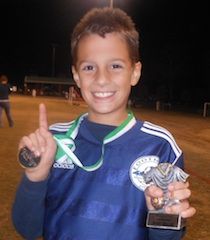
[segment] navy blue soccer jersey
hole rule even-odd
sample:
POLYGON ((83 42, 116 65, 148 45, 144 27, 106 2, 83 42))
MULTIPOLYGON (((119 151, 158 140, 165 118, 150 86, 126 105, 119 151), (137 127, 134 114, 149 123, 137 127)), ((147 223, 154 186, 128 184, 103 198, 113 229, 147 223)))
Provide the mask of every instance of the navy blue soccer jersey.
MULTIPOLYGON (((96 137, 98 134, 90 129, 86 116, 84 116, 74 137, 74 141, 68 143, 73 153, 81 162, 85 166, 93 166, 102 156, 103 163, 96 171, 86 171, 80 167, 66 155, 62 156, 56 160, 53 166, 49 180, 46 201, 44 232, 46 239, 52 240, 57 239, 99 240, 108 239, 144 240, 148 239, 148 231, 145 226, 145 222, 147 211, 144 194, 145 184, 141 173, 149 168, 155 166, 159 163, 165 162, 176 163, 179 167, 183 167, 182 151, 180 150, 171 134, 163 128, 147 122, 138 121, 133 118, 129 125, 112 136, 103 146, 102 142, 96 137)), ((64 124, 58 124, 52 125, 50 129, 54 135, 62 135, 67 132, 74 122, 64 124)), ((102 125, 100 129, 105 129, 102 125)))
POLYGON ((161 239, 168 240, 180 240, 184 230, 163 230, 147 228, 145 224, 147 212, 144 191, 147 186, 143 177, 143 173, 163 162, 170 162, 183 168, 183 160, 182 153, 171 134, 165 129, 150 123, 136 120, 131 112, 126 121, 118 127, 103 125, 90 122, 86 114, 72 122, 51 125, 50 130, 58 144, 55 160, 48 178, 41 182, 32 182, 24 175, 17 191, 12 213, 13 223, 19 233, 26 239, 33 240, 42 235, 47 240, 157 240, 161 239))

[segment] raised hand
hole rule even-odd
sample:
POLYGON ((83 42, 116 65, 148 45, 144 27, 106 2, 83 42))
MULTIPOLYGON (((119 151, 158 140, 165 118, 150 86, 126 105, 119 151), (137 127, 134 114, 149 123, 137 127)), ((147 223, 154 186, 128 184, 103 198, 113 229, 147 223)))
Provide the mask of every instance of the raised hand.
POLYGON ((44 104, 40 104, 39 109, 39 127, 36 131, 32 133, 27 136, 24 136, 20 141, 19 145, 19 149, 20 151, 23 147, 27 147, 30 151, 32 151, 36 157, 40 157, 40 162, 37 167, 31 168, 27 168, 26 167, 25 172, 28 178, 32 181, 41 181, 46 179, 49 173, 51 167, 53 163, 56 150, 56 144, 51 133, 50 133, 48 129, 47 114, 46 108, 44 104))

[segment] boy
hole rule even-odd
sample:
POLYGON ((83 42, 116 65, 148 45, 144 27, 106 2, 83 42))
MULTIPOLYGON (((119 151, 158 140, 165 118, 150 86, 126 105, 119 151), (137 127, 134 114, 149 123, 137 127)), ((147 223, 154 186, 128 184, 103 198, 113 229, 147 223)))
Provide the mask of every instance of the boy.
MULTIPOLYGON (((80 116, 74 122, 52 125, 48 131, 46 110, 44 104, 40 104, 39 128, 33 133, 20 139, 19 149, 27 146, 37 157, 41 157, 41 161, 37 167, 25 169, 25 174, 18 189, 13 208, 13 221, 16 228, 26 239, 36 239, 39 235, 48 240, 62 240, 66 239, 89 240, 113 240, 180 239, 183 231, 157 230, 145 228, 145 219, 147 212, 147 208, 152 209, 150 201, 152 197, 162 197, 162 190, 152 185, 146 189, 142 182, 135 182, 135 166, 150 167, 159 162, 172 162, 176 160, 178 166, 183 167, 182 151, 177 147, 172 136, 165 130, 149 123, 136 120, 132 113, 127 111, 126 107, 131 87, 137 84, 140 77, 141 69, 138 50, 138 34, 131 19, 122 10, 106 8, 103 9, 93 9, 82 18, 73 31, 71 42, 71 48, 73 63, 72 71, 74 79, 81 90, 82 95, 88 106, 88 113, 80 116)), ((167 213, 179 213, 185 218, 190 217, 195 214, 195 209, 189 205, 188 200, 190 193, 187 183, 176 182, 170 185, 169 192, 175 198, 181 200, 178 205, 166 208, 167 213)))

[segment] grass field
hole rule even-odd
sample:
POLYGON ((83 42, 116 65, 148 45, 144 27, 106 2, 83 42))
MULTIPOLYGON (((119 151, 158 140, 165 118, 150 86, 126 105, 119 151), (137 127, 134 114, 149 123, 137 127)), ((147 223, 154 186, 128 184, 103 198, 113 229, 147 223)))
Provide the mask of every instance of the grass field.
MULTIPOLYGON (((133 109, 137 117, 160 125, 168 129, 176 137, 177 142, 184 152, 185 158, 186 171, 190 174, 190 184, 192 192, 191 204, 196 207, 197 211, 196 215, 187 221, 188 229, 184 240, 210 240, 210 213, 209 209, 210 197, 210 118, 202 118, 202 116, 171 112, 167 111, 163 112, 157 112, 150 110, 140 109, 133 109)), ((68 121, 74 119, 79 113, 87 111, 85 104, 79 104, 72 105, 65 100, 53 98, 33 98, 29 96, 11 96, 12 114, 15 121, 15 128, 9 128, 4 114, 3 117, 4 127, 0 129, 0 219, 0 240, 17 240, 22 239, 15 231, 11 223, 11 208, 17 185, 23 171, 17 161, 17 146, 21 137, 28 134, 33 131, 38 127, 38 106, 40 102, 44 102, 47 106, 49 123, 68 121)))

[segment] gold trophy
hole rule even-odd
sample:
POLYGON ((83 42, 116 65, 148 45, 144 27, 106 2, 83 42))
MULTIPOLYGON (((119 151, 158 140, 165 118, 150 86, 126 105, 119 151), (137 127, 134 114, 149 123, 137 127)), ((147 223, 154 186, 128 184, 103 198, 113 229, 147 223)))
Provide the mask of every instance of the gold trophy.
POLYGON ((163 190, 163 198, 152 198, 151 202, 155 210, 150 210, 147 216, 146 225, 147 227, 165 229, 169 229, 178 230, 184 227, 186 223, 185 219, 184 219, 178 214, 166 214, 164 208, 167 206, 171 206, 179 203, 179 200, 169 198, 167 192, 168 194, 168 185, 175 181, 180 181, 185 182, 189 176, 188 174, 178 167, 170 163, 161 163, 156 167, 151 167, 151 169, 145 173, 143 175, 144 180, 147 185, 154 184, 163 190))

